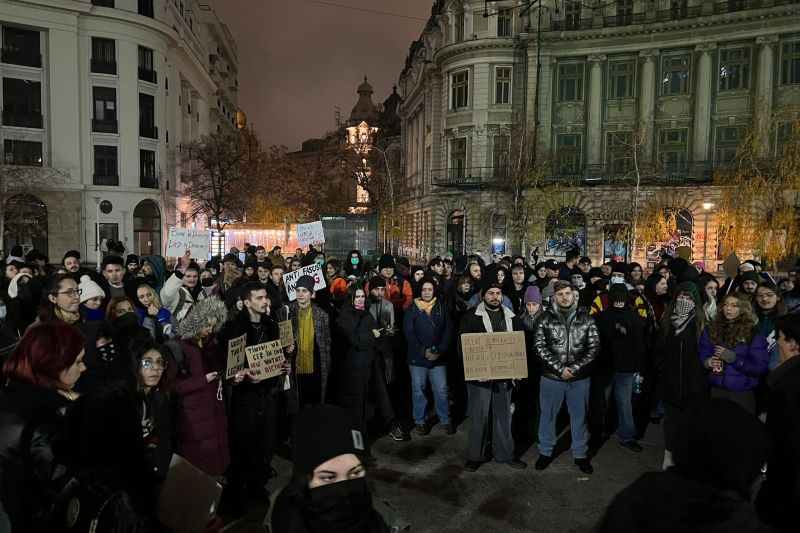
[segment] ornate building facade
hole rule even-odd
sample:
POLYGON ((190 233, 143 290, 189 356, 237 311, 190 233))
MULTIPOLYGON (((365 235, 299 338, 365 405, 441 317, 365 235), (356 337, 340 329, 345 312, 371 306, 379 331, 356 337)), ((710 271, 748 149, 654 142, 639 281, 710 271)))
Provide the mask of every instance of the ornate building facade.
POLYGON ((419 39, 413 42, 400 79, 405 170, 401 209, 407 225, 398 253, 419 258, 446 253, 510 251, 520 243, 509 242, 509 204, 496 190, 519 134, 531 138, 530 150, 549 161, 546 180, 560 186, 539 214, 543 225, 528 236, 527 250, 538 249, 539 257, 561 257, 568 246, 576 245, 596 262, 612 257, 631 259, 630 244, 624 236, 633 216, 630 182, 633 150, 644 173, 635 201, 658 202, 677 215, 675 242, 637 243, 634 260, 654 263, 660 250, 682 243, 693 247, 693 260, 707 259, 713 269, 720 261, 714 207, 721 192, 712 184, 715 171, 730 162, 747 126, 756 116, 775 117, 768 150, 777 155, 782 139, 791 136, 800 111, 800 3, 784 0, 621 0, 590 5, 570 0, 518 1, 439 0, 419 39))

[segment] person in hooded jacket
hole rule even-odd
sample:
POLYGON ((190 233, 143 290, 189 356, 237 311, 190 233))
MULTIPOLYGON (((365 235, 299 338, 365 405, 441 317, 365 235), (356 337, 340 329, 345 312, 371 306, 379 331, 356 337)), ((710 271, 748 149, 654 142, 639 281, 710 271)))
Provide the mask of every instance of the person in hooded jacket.
MULTIPOLYGON (((538 429, 540 413, 539 403, 541 368, 540 362, 535 350, 534 337, 535 326, 543 311, 541 292, 537 285, 528 285, 522 299, 522 310, 517 316, 521 322, 525 337, 528 372, 528 378, 521 381, 518 387, 512 390, 512 401, 515 407, 512 417, 512 431, 517 449, 523 449, 538 438, 538 429)), ((463 365, 460 373, 463 377, 463 365)))
POLYGON ((408 533, 411 527, 387 504, 373 497, 367 485, 365 459, 369 457, 369 445, 366 427, 355 412, 335 406, 324 405, 306 407, 295 418, 293 426, 293 472, 289 483, 277 496, 263 523, 267 533, 322 533, 337 532, 360 533, 408 533))
POLYGON ((781 292, 772 281, 765 281, 756 289, 755 308, 756 316, 758 320, 758 330, 767 339, 769 355, 768 371, 773 371, 780 363, 780 356, 778 347, 776 341, 775 322, 779 317, 787 314, 787 310, 785 305, 782 300, 781 292))
POLYGON ((158 255, 151 255, 143 258, 142 263, 141 270, 147 283, 154 288, 157 293, 160 293, 163 288, 166 278, 167 271, 165 259, 158 255))
POLYGON ((628 291, 624 286, 616 285, 611 287, 608 296, 610 307, 596 315, 595 319, 600 336, 600 350, 592 368, 590 389, 589 416, 589 427, 591 447, 597 448, 602 441, 606 411, 612 388, 615 396, 619 425, 618 434, 620 445, 634 452, 642 452, 643 448, 636 441, 636 429, 633 413, 633 398, 634 374, 644 366, 643 361, 645 354, 643 328, 644 320, 628 307, 628 291))
POLYGON ((177 269, 173 273, 165 282, 159 294, 163 306, 170 312, 177 322, 180 322, 195 303, 207 297, 200 282, 201 268, 195 263, 190 261, 187 253, 183 258, 188 265, 182 271, 177 269))
POLYGON ((214 299, 206 299, 195 305, 178 327, 180 349, 184 358, 182 364, 170 364, 168 368, 168 380, 170 391, 177 397, 176 421, 179 437, 180 454, 196 467, 211 476, 219 476, 225 473, 229 463, 229 452, 226 414, 222 391, 222 374, 225 370, 220 363, 215 335, 222 327, 227 317, 224 302, 214 299))
POLYGON ((699 339, 705 324, 698 287, 694 282, 686 281, 677 285, 674 299, 665 309, 657 340, 654 346, 654 361, 658 374, 656 382, 656 397, 663 401, 664 435, 665 449, 664 470, 673 464, 673 452, 679 444, 677 433, 677 428, 687 410, 709 397, 709 387, 706 377, 706 371, 700 363, 698 345, 699 339))

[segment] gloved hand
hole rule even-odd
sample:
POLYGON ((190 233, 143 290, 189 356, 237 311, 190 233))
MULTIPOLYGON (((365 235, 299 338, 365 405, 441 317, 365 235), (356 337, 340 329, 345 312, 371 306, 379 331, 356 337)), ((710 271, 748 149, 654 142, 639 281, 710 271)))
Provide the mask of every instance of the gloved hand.
POLYGON ((439 357, 439 352, 434 352, 429 348, 428 347, 425 351, 425 358, 429 361, 436 361, 439 357))
POLYGON ((735 352, 731 350, 726 348, 721 351, 718 355, 719 358, 727 363, 731 363, 735 362, 736 358, 735 352))

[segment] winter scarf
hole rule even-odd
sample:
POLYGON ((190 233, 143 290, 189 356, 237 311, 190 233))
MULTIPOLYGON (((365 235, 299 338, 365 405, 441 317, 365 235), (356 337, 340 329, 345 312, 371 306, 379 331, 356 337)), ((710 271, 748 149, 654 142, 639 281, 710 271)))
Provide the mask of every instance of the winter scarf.
POLYGON ((675 329, 675 335, 681 334, 695 314, 695 304, 693 301, 677 300, 674 307, 671 317, 671 321, 675 329))
POLYGON ((420 298, 415 300, 416 306, 427 315, 430 316, 437 302, 437 298, 434 297, 430 302, 425 302, 420 298))
POLYGON ((81 318, 80 312, 71 312, 63 310, 57 306, 55 309, 55 315, 59 320, 68 324, 73 325, 79 322, 81 318))
POLYGON ((310 305, 305 309, 300 308, 298 319, 298 335, 297 374, 313 374, 314 370, 314 327, 312 306, 310 305))

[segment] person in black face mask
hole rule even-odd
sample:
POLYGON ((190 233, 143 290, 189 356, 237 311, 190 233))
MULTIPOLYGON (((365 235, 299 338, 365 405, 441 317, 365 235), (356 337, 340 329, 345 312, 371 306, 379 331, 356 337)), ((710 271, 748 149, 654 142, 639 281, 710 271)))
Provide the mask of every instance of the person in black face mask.
POLYGON ((366 482, 366 470, 362 460, 370 455, 366 427, 355 412, 330 405, 308 406, 296 416, 293 426, 294 455, 293 460, 293 475, 287 487, 282 490, 264 521, 265 531, 277 533, 382 533, 391 531, 410 532, 410 525, 399 518, 394 510, 383 502, 373 499, 366 482))

